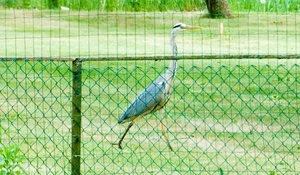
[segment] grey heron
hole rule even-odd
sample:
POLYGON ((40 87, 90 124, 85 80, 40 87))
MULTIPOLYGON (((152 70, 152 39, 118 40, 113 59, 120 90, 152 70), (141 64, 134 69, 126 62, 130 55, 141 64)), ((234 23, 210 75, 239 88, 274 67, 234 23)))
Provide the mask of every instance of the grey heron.
MULTIPOLYGON (((148 86, 140 93, 137 96, 132 102, 119 119, 117 123, 122 124, 128 122, 130 122, 125 132, 117 143, 113 143, 118 146, 118 148, 122 149, 121 144, 125 136, 129 130, 133 125, 136 119, 151 113, 158 111, 162 116, 162 110, 169 100, 171 94, 173 90, 172 85, 173 87, 173 82, 176 72, 177 64, 177 60, 171 60, 169 66, 167 70, 164 74, 160 76, 152 83, 148 86)), ((178 23, 174 25, 174 26, 171 32, 170 40, 170 44, 173 57, 177 56, 177 47, 175 41, 177 34, 185 30, 191 30, 198 29, 201 27, 194 26, 190 26, 182 23, 178 23)), ((161 123, 161 128, 162 134, 167 143, 168 147, 173 151, 173 150, 167 137, 165 131, 165 126, 163 122, 163 117, 160 121, 161 123)))

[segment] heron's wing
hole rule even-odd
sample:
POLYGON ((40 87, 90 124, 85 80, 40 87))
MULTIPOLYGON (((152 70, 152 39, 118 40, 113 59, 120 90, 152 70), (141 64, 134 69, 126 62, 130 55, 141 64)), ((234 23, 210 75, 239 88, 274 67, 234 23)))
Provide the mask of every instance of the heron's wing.
POLYGON ((164 99, 164 95, 163 93, 165 86, 165 85, 164 81, 156 81, 151 84, 135 98, 118 121, 118 123, 122 123, 133 120, 137 117, 146 115, 159 109, 164 106, 160 106, 164 99))

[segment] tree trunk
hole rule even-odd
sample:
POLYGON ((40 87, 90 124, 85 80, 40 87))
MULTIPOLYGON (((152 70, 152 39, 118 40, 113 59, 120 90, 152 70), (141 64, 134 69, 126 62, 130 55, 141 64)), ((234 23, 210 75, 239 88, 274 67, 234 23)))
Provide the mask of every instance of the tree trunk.
POLYGON ((205 0, 210 16, 213 18, 221 17, 222 18, 230 18, 232 17, 230 9, 228 4, 228 0, 205 0))

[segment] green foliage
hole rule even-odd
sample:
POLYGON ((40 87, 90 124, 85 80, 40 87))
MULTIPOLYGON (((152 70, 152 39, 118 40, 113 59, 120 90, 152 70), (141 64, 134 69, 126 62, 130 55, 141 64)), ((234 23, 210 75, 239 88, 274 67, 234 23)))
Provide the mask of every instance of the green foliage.
MULTIPOLYGON (((206 8, 205 0, 188 0, 184 1, 178 0, 160 0, 156 1, 152 0, 80 0, 82 1, 72 0, 68 1, 64 0, 59 0, 55 1, 56 3, 52 0, 0 0, 0 6, 3 6, 7 8, 19 8, 30 9, 34 8, 43 9, 58 9, 62 6, 68 7, 73 10, 91 10, 106 11, 110 12, 115 11, 147 12, 152 11, 198 11, 206 8), (53 6, 57 3, 57 7, 53 6)), ((297 12, 300 8, 300 4, 299 0, 229 0, 230 8, 234 11, 244 11, 267 12, 297 12)))
POLYGON ((73 10, 89 10, 110 11, 108 12, 115 11, 136 11, 134 12, 143 11, 161 11, 174 10, 187 11, 196 10, 204 6, 205 4, 204 2, 195 0, 188 0, 184 1, 176 0, 177 1, 169 0, 161 0, 157 1, 149 0, 80 0, 82 1, 72 0, 68 1, 62 0, 57 0, 58 7, 51 6, 50 4, 54 4, 52 0, 44 0, 40 1, 36 0, 0 0, 0 5, 9 8, 22 8, 29 9, 33 8, 44 9, 52 8, 53 9, 57 9, 63 6, 68 7, 73 10))
POLYGON ((229 2, 230 6, 233 11, 245 11, 264 12, 298 12, 300 8, 300 1, 298 0, 238 0, 240 1, 234 0, 229 0, 229 2))
POLYGON ((2 145, 0 148, 0 174, 3 175, 18 175, 23 173, 21 173, 22 168, 20 165, 20 163, 22 163, 23 158, 24 157, 19 154, 20 149, 19 146, 15 145, 11 145, 5 146, 2 145))

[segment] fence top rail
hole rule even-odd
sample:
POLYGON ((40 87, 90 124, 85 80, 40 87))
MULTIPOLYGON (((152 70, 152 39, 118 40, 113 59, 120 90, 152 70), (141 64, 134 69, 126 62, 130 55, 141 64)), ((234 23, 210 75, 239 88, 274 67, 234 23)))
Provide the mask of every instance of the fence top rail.
POLYGON ((183 56, 179 56, 175 57, 171 56, 139 56, 133 57, 135 56, 113 57, 61 57, 0 57, 0 61, 73 61, 77 60, 84 61, 117 61, 144 60, 169 60, 173 59, 178 60, 201 59, 298 59, 300 58, 300 54, 287 54, 285 55, 205 55, 183 56))

